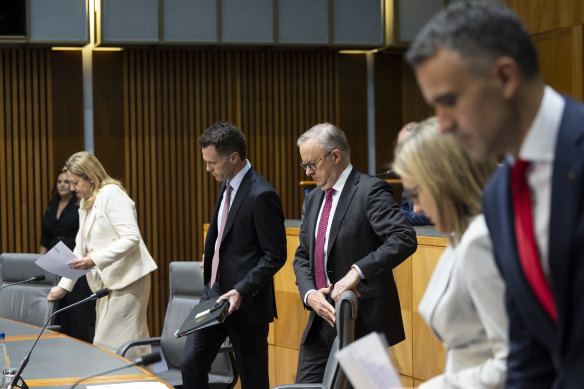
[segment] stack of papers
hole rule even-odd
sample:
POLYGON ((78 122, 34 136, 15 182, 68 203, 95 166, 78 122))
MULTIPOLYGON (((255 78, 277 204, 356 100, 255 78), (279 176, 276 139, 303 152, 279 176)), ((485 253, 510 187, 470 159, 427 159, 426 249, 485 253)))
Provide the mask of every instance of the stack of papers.
POLYGON ((336 357, 351 383, 355 389, 379 389, 400 388, 403 386, 398 374, 392 364, 389 357, 387 344, 384 338, 378 333, 374 332, 346 346, 337 352, 336 357))
POLYGON ((71 269, 67 264, 69 261, 78 259, 72 251, 61 241, 60 241, 50 250, 44 255, 34 262, 43 269, 49 272, 72 280, 76 280, 88 272, 90 270, 71 269))

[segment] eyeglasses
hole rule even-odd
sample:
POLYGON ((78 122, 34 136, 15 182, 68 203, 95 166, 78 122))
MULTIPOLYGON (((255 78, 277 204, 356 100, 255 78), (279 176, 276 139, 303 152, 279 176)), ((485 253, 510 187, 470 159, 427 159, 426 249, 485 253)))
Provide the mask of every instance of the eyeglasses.
POLYGON ((411 203, 411 204, 415 204, 418 202, 419 194, 419 187, 417 186, 409 190, 405 191, 404 196, 406 197, 407 201, 411 203))
POLYGON ((318 163, 331 153, 334 150, 331 150, 325 154, 320 158, 313 162, 301 163, 298 165, 304 170, 306 170, 308 168, 315 171, 317 170, 317 167, 318 163))

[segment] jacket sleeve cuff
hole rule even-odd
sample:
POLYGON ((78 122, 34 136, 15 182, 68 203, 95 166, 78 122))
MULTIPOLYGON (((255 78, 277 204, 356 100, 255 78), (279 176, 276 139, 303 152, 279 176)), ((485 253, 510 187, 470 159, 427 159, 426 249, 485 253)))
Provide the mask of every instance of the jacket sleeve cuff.
POLYGON ((71 292, 76 282, 77 281, 73 280, 63 277, 60 281, 58 285, 60 287, 68 291, 69 292, 71 292))

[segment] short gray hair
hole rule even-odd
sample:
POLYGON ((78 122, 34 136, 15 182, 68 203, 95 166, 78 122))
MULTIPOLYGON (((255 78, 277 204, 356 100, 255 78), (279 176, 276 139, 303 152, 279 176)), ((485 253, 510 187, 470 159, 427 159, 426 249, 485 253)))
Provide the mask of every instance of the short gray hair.
POLYGON ((406 54, 406 60, 414 69, 436 54, 439 49, 444 48, 459 53, 468 66, 469 70, 482 73, 500 56, 508 56, 514 60, 525 77, 532 79, 539 75, 537 52, 530 37, 523 24, 516 14, 504 4, 493 0, 456 1, 434 16, 419 33, 406 54))
POLYGON ((338 148, 343 156, 348 159, 350 156, 350 149, 344 132, 331 123, 326 122, 315 125, 298 137, 297 144, 298 148, 303 143, 309 139, 317 139, 322 149, 326 152, 331 151, 338 148))

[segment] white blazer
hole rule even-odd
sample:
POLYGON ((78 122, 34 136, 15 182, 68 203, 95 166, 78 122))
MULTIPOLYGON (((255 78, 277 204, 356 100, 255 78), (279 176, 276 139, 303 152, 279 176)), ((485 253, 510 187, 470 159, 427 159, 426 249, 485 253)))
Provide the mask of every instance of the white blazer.
MULTIPOLYGON (((80 227, 76 237, 75 255, 79 258, 84 258, 82 244, 84 243, 88 251, 87 255, 94 261, 96 268, 87 273, 89 284, 93 291, 93 279, 95 270, 107 288, 113 290, 118 290, 127 286, 156 269, 157 265, 149 253, 142 239, 138 225, 135 204, 121 188, 113 184, 109 184, 100 189, 96 197, 92 210, 88 215, 85 210, 79 209, 80 227)), ((63 277, 58 285, 69 291, 73 288, 75 281, 63 277)))
POLYGON ((495 264, 490 236, 483 215, 478 215, 471 223, 456 248, 447 247, 438 262, 418 309, 420 313, 446 349, 446 364, 444 373, 424 383, 419 387, 424 389, 433 388, 503 388, 506 376, 506 363, 508 351, 508 320, 505 309, 504 298, 504 282, 495 264))

